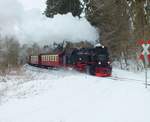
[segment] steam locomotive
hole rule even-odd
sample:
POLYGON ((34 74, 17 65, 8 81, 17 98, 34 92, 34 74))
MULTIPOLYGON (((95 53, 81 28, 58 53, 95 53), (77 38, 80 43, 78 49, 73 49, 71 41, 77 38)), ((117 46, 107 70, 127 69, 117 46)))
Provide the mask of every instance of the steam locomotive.
POLYGON ((28 61, 29 64, 33 66, 48 68, 56 68, 67 67, 71 67, 81 72, 84 72, 88 74, 97 76, 104 77, 111 76, 112 72, 112 68, 111 64, 107 47, 101 46, 102 45, 91 48, 86 48, 76 49, 72 49, 68 51, 55 52, 51 53, 45 53, 37 55, 30 55, 28 61))

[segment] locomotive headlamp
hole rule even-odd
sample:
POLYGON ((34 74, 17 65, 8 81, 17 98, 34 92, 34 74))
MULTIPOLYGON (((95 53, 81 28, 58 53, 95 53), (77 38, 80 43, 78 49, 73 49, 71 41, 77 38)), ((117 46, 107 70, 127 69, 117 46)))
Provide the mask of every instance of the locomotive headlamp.
POLYGON ((111 64, 111 62, 109 61, 106 63, 111 64))
POLYGON ((100 65, 101 63, 99 60, 98 64, 100 65))

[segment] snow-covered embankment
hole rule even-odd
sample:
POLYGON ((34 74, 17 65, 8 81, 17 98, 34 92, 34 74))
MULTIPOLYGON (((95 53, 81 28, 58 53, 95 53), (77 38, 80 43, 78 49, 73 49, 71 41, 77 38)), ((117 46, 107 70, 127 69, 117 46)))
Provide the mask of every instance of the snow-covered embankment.
POLYGON ((123 79, 109 78, 103 78, 95 77, 73 71, 60 70, 56 71, 48 71, 43 69, 39 69, 31 67, 27 67, 23 70, 24 72, 24 78, 20 79, 19 80, 15 78, 10 80, 7 84, 8 88, 7 93, 5 93, 5 98, 7 98, 8 102, 3 102, 0 107, 0 122, 57 122, 121 122, 150 122, 150 116, 149 118, 150 108, 150 88, 145 89, 144 85, 144 81, 142 82, 144 74, 142 73, 135 74, 130 72, 123 71, 116 69, 113 72, 113 76, 117 77, 121 77, 123 79), (11 80, 14 83, 9 84, 11 80))

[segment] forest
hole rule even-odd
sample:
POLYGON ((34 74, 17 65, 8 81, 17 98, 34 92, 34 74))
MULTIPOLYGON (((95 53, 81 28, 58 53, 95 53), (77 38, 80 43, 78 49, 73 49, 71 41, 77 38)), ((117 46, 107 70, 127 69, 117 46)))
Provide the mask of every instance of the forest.
MULTIPOLYGON (((120 68, 129 70, 134 63, 134 70, 141 70, 143 67, 142 63, 139 60, 139 56, 142 50, 141 46, 137 44, 137 40, 150 40, 150 0, 46 0, 46 7, 44 12, 43 10, 43 15, 49 18, 54 18, 58 14, 62 14, 62 15, 66 14, 70 12, 74 17, 78 17, 79 19, 86 18, 90 23, 93 26, 97 29, 99 35, 99 39, 94 41, 108 47, 111 57, 112 62, 117 65, 119 64, 120 68)), ((20 44, 19 40, 15 37, 8 37, 10 36, 3 37, 3 34, 0 38, 0 66, 1 74, 4 74, 12 68, 20 67, 26 63, 28 55, 35 55, 43 52, 50 51, 54 49, 61 49, 63 42, 66 41, 67 43, 67 48, 73 47, 77 47, 82 46, 82 47, 93 46, 93 44, 85 40, 81 40, 77 43, 70 42, 70 40, 62 40, 62 43, 57 43, 49 44, 41 46, 37 42, 31 45, 25 44, 20 44)))

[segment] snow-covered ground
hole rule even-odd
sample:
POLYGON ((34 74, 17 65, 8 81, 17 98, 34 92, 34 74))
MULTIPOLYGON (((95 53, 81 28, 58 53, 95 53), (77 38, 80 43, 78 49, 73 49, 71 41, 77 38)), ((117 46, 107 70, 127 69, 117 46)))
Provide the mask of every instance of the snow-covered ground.
MULTIPOLYGON (((113 70, 113 78, 103 78, 91 76, 71 70, 59 69, 61 70, 49 70, 36 68, 28 66, 26 66, 21 70, 19 75, 9 75, 5 77, 0 79, 0 98, 0 122, 150 122, 150 85, 146 90, 144 84, 144 73, 137 73, 129 72, 117 69, 113 70)), ((150 81, 150 77, 147 79, 150 81)), ((148 74, 150 76, 150 71, 148 74)))

